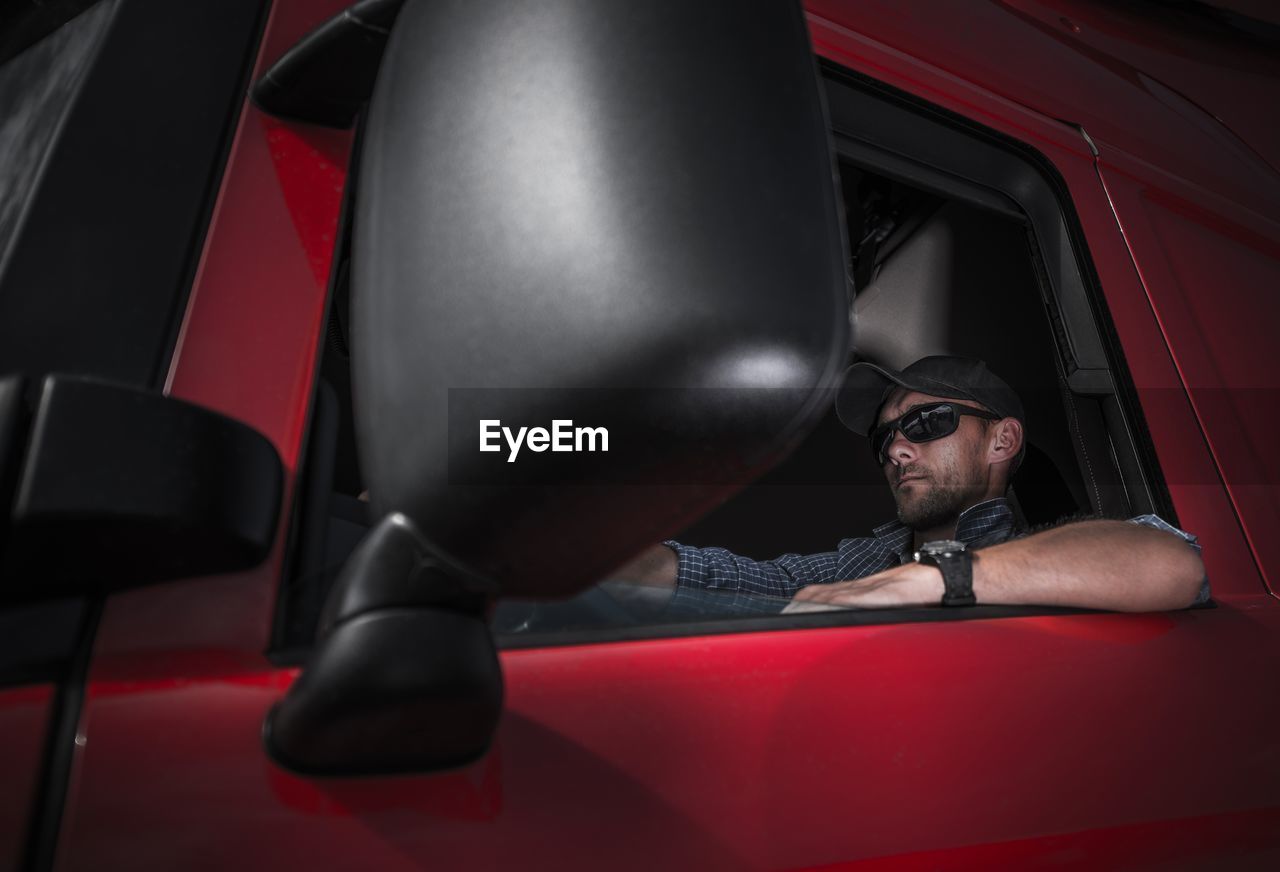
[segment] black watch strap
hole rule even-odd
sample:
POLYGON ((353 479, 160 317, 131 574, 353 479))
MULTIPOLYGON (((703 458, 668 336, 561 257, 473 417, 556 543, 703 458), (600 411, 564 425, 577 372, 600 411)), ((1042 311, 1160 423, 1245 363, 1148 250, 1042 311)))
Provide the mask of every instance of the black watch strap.
POLYGON ((944 584, 944 593, 940 604, 947 607, 970 606, 977 604, 973 590, 972 563, 972 553, 966 550, 943 554, 934 554, 922 550, 918 555, 919 562, 937 566, 942 573, 944 584))
POLYGON ((942 606, 971 606, 976 604, 976 598, 973 591, 972 566, 972 554, 966 551, 959 554, 949 555, 937 559, 937 563, 943 575, 945 589, 941 602, 942 606))

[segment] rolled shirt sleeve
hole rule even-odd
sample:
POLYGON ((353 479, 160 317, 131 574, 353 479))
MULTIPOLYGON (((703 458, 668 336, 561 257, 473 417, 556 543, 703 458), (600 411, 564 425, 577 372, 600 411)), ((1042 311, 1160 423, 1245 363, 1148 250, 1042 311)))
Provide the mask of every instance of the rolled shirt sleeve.
MULTIPOLYGON (((1173 526, 1154 514, 1145 514, 1129 519, 1130 523, 1138 524, 1171 533, 1179 537, 1199 554, 1202 552, 1202 547, 1199 543, 1197 537, 1178 528, 1173 526)), ((1202 581, 1200 590, 1190 607, 1203 606, 1209 602, 1211 594, 1209 580, 1206 574, 1202 581)))

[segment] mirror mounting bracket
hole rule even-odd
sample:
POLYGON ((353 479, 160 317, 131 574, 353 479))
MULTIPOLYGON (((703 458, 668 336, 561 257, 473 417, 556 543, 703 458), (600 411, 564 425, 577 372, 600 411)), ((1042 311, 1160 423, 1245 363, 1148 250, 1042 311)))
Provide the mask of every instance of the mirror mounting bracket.
POLYGON ((488 582, 454 563, 428 542, 405 515, 392 512, 373 528, 345 565, 322 613, 317 646, 305 669, 282 700, 273 707, 264 724, 264 743, 272 758, 283 767, 306 775, 351 776, 432 771, 464 765, 482 757, 489 747, 501 712, 503 691, 501 670, 487 620, 487 607, 495 591, 488 582))

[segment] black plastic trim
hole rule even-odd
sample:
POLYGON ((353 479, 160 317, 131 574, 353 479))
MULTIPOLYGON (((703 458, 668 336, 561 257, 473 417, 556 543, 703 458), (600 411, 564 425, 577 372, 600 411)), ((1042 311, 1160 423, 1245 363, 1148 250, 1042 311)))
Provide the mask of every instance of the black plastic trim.
POLYGON ((958 621, 985 620, 1098 613, 1093 610, 1072 608, 980 605, 963 608, 930 608, 838 611, 738 618, 605 629, 498 635, 495 639, 498 649, 503 650, 668 638, 678 638, 748 632, 780 631, 958 621))
POLYGON ((90 666, 93 644, 104 606, 104 599, 97 597, 88 602, 77 637, 78 643, 66 679, 58 688, 51 714, 51 727, 48 731, 37 796, 32 806, 32 815, 22 866, 28 872, 44 872, 53 868, 60 829, 64 813, 77 746, 76 742, 90 666))
POLYGON ((11 0, 0 7, 0 65, 23 52, 102 0, 11 0))
POLYGON ((119 0, 95 57, 79 85, 56 138, 45 157, 44 169, 0 274, 0 372, 37 376, 56 371, 92 374, 140 386, 160 387, 200 250, 234 122, 243 101, 246 73, 264 22, 265 0, 119 0))
POLYGON ((323 376, 323 365, 331 325, 337 316, 335 310, 340 282, 344 280, 344 268, 350 260, 351 233, 358 180, 359 156, 363 138, 363 115, 357 120, 341 207, 335 247, 326 288, 324 317, 313 363, 313 375, 297 480, 290 513, 290 527, 277 596, 269 651, 288 646, 295 641, 293 634, 299 616, 294 613, 305 600, 321 593, 297 589, 304 577, 319 569, 316 558, 323 551, 336 458, 340 409, 334 408, 333 432, 315 433, 317 426, 328 428, 329 424, 320 395, 323 376))
POLYGON ((0 609, 0 688, 49 681, 56 682, 63 679, 75 655, 83 626, 88 602, 85 598, 73 598, 0 609))
POLYGON ((359 775, 451 768, 476 759, 488 749, 501 712, 503 679, 485 613, 485 581, 469 576, 436 551, 403 515, 390 515, 376 526, 347 561, 321 616, 318 643, 305 670, 267 716, 262 736, 269 755, 283 766, 306 774, 359 775))
POLYGON ((304 460, 298 474, 290 520, 290 529, 273 620, 272 640, 267 650, 289 644, 298 633, 298 623, 312 624, 311 617, 317 618, 322 604, 322 578, 336 448, 339 410, 335 392, 327 383, 321 381, 313 395, 305 439, 304 460))
MULTIPOLYGON (((1102 613, 1086 609, 1020 606, 979 606, 950 609, 937 608, 917 609, 854 610, 736 618, 688 622, 546 632, 495 634, 495 644, 499 651, 722 635, 738 633, 824 629, 841 627, 888 626, 901 624, 1095 614, 1102 613)), ((269 655, 270 662, 279 669, 306 666, 314 650, 313 646, 306 648, 292 648, 275 651, 269 655)), ((1204 607, 1217 607, 1212 602, 1204 607)))
POLYGON ((196 228, 191 237, 186 272, 172 301, 168 321, 167 337, 160 347, 152 371, 151 385, 161 386, 165 383, 177 344, 209 231, 241 117, 248 105, 243 95, 247 94, 265 30, 271 5, 270 0, 257 0, 259 8, 252 36, 242 58, 239 76, 233 90, 234 102, 230 112, 226 114, 222 130, 217 139, 219 150, 213 161, 203 199, 203 204, 196 228))
POLYGON ((501 713, 504 689, 501 668, 490 632, 480 616, 443 608, 385 608, 358 615, 335 626, 314 652, 305 670, 265 717, 261 734, 265 750, 277 764, 299 774, 317 776, 370 776, 442 771, 466 765, 487 754, 501 713))
MULTIPOLYGON (((1093 609, 1040 606, 1004 606, 979 604, 971 607, 947 608, 937 607, 906 609, 847 610, 789 615, 734 618, 692 622, 546 632, 494 634, 497 650, 510 650, 719 635, 735 633, 823 629, 841 627, 886 626, 903 624, 1100 614, 1112 614, 1093 609)), ((282 668, 304 663, 307 652, 295 649, 276 653, 271 661, 282 668)), ((1215 600, 1210 600, 1180 611, 1197 611, 1219 608, 1215 600)))
POLYGON ((12 376, 0 379, 0 544, 7 540, 9 523, 8 507, 12 505, 14 493, 18 480, 22 459, 25 454, 30 430, 30 409, 26 397, 28 387, 27 380, 21 377, 12 376))
POLYGON ((261 110, 277 117, 342 129, 351 127, 362 108, 369 100, 391 28, 404 0, 360 0, 347 9, 320 25, 287 51, 253 86, 252 99, 261 110))
MULTIPOLYGON (((1039 606, 1003 606, 978 604, 974 607, 858 610, 716 619, 675 623, 660 623, 621 627, 609 627, 542 632, 494 634, 495 644, 498 651, 721 635, 737 633, 823 629, 840 627, 889 626, 900 624, 1099 614, 1105 613, 1091 609, 1039 606)), ((313 645, 276 650, 267 655, 269 660, 277 668, 293 668, 307 665, 315 649, 313 645)), ((1217 602, 1210 600, 1187 610, 1194 611, 1217 608, 1217 602)))
POLYGON ((266 556, 274 540, 283 487, 283 470, 273 445, 257 431, 224 415, 157 393, 95 380, 49 375, 37 397, 30 438, 10 513, 10 528, 0 555, 0 600, 44 599, 255 566, 266 556))

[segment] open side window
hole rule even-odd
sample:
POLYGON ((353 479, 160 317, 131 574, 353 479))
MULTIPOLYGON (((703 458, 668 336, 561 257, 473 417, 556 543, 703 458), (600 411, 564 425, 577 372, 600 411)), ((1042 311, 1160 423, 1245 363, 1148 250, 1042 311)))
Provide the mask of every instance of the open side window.
MULTIPOLYGON (((899 368, 925 355, 948 353, 982 358, 1018 390, 1028 411, 1028 450, 1010 492, 1016 513, 1030 526, 1082 515, 1124 517, 1153 511, 1176 522, 1065 185, 1047 160, 1026 146, 829 64, 822 63, 833 136, 842 181, 858 358, 899 368)), ((754 558, 830 550, 842 538, 862 535, 894 516, 893 501, 864 440, 843 428, 832 411, 785 462, 675 538, 693 545, 718 545, 754 558)), ((288 661, 310 645, 325 593, 368 524, 351 423, 348 312, 349 221, 335 260, 329 317, 290 575, 283 588, 275 648, 288 661)), ((780 617, 707 616, 676 622, 663 610, 630 609, 596 587, 560 604, 502 601, 494 618, 499 644, 508 647, 770 628, 1023 615, 1055 610, 988 606, 967 610, 894 610, 780 617)))
MULTIPOLYGON (((971 214, 943 216, 956 244, 950 254, 955 266, 946 336, 922 324, 918 312, 928 306, 928 286, 913 291, 924 299, 884 315, 866 295, 856 304, 872 332, 881 328, 887 354, 902 354, 912 339, 983 357, 1017 387, 1027 389, 1033 444, 1048 454, 1082 511, 1111 517, 1155 511, 1170 520, 1173 512, 1066 186, 1050 163, 1029 147, 827 64, 826 68, 835 146, 842 158, 867 169, 949 198, 971 214), (1012 296, 983 306, 988 289, 973 284, 971 265, 982 258, 1003 262, 992 266, 1001 286, 1039 291, 1039 307, 1012 296), (1025 233, 1025 245, 1017 246, 1013 234, 1000 239, 994 217, 1003 216, 1025 233), (1020 262, 1018 247, 1028 251, 1030 273, 1020 262)), ((1021 494, 1034 501, 1027 477, 1021 475, 1021 494)), ((859 350, 864 357, 876 354, 875 341, 859 350)))

